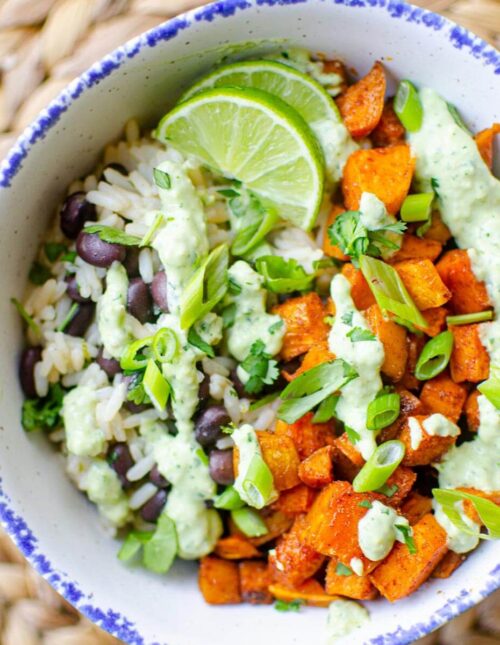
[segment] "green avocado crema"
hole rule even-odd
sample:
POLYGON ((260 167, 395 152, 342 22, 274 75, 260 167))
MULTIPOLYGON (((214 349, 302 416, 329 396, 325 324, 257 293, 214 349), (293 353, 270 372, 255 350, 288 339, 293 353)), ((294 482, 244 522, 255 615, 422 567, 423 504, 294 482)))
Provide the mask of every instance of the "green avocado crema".
POLYGON ((73 389, 65 395, 61 412, 64 423, 68 453, 83 457, 94 457, 103 452, 106 442, 104 433, 98 426, 96 419, 96 406, 98 401, 95 389, 84 384, 73 389))
MULTIPOLYGON (((423 108, 423 122, 420 130, 409 134, 409 142, 416 159, 416 176, 419 190, 434 190, 438 196, 439 209, 444 221, 449 228, 459 247, 467 249, 473 271, 478 279, 484 281, 496 315, 496 321, 480 324, 480 337, 489 354, 492 366, 500 366, 500 323, 498 316, 500 309, 500 181, 493 176, 481 157, 474 139, 456 123, 445 101, 432 89, 424 88, 419 93, 423 108)), ((471 487, 487 492, 500 490, 500 470, 498 466, 500 451, 500 411, 482 394, 478 399, 480 422, 477 437, 473 440, 451 448, 437 467, 439 471, 439 484, 441 488, 471 487)), ((477 546, 477 535, 468 536, 454 527, 436 503, 436 518, 447 532, 449 547, 460 554, 477 546)))
POLYGON ((101 514, 112 524, 118 527, 123 526, 130 518, 130 514, 127 497, 123 492, 120 480, 115 471, 111 468, 107 462, 101 459, 95 459, 92 462, 82 481, 82 489, 85 490, 90 500, 97 505, 101 514))
POLYGON ((124 266, 118 262, 113 262, 106 275, 106 290, 97 305, 97 324, 104 347, 111 357, 119 360, 133 337, 127 324, 127 313, 126 309, 128 285, 128 278, 124 266))

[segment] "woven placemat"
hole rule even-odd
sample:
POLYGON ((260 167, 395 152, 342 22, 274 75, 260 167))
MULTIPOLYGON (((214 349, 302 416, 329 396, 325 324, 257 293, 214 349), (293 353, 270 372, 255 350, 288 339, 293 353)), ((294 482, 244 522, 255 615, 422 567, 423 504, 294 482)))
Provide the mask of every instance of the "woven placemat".
MULTIPOLYGON (((67 83, 108 52, 133 37, 178 13, 203 4, 209 0, 0 0, 0 159, 5 154, 17 135, 67 83)), ((0 645, 110 645, 120 643, 85 620, 28 566, 5 534, 0 531, 0 645)), ((465 613, 437 632, 419 641, 419 645, 500 645, 500 591, 477 607, 465 613)), ((447 16, 500 47, 500 0, 413 0, 417 4, 447 16)))

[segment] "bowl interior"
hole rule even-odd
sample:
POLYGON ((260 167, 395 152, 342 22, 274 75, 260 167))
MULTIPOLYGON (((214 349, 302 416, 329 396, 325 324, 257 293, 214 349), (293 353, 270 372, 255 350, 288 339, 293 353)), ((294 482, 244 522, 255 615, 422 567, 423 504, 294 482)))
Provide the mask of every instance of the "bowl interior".
MULTIPOLYGON (((94 510, 66 479, 60 458, 41 436, 27 436, 20 427, 21 394, 17 381, 17 361, 22 342, 21 326, 8 298, 22 294, 28 269, 37 245, 68 182, 90 170, 104 145, 118 136, 128 118, 138 117, 144 125, 153 125, 185 86, 224 56, 250 56, 270 47, 260 41, 288 42, 344 59, 362 75, 380 58, 393 78, 407 78, 435 88, 458 107, 474 131, 486 127, 498 118, 498 76, 500 56, 482 42, 436 16, 397 2, 264 0, 219 2, 160 27, 107 58, 71 86, 32 127, 4 166, 0 184, 0 270, 5 290, 0 302, 0 444, 1 482, 0 511, 5 525, 38 569, 84 613, 129 643, 167 643, 173 645, 271 642, 284 644, 323 640, 326 613, 321 610, 307 609, 298 614, 280 614, 270 607, 207 607, 196 589, 194 563, 178 563, 168 577, 151 576, 142 570, 125 568, 116 559, 117 544, 100 530, 94 510)), ((382 601, 372 604, 372 620, 357 637, 358 642, 403 643, 411 641, 478 600, 500 584, 499 558, 493 544, 485 544, 447 581, 434 580, 409 599, 392 606, 382 601)))

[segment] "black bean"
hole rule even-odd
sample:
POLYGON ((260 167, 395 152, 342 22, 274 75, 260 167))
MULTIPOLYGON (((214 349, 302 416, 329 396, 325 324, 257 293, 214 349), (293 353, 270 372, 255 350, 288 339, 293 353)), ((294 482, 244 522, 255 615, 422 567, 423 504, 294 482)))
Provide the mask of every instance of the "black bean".
POLYGON ((125 259, 123 263, 129 277, 130 278, 137 277, 139 274, 139 255, 140 251, 138 247, 127 247, 125 259))
POLYGON ((167 297, 167 283, 165 271, 161 271, 156 273, 151 284, 151 292, 153 299, 155 303, 163 312, 168 313, 169 309, 167 297))
POLYGON ((91 265, 104 268, 108 268, 115 261, 123 262, 126 252, 124 246, 119 244, 112 244, 101 240, 98 234, 85 233, 81 231, 78 236, 76 244, 76 249, 79 256, 91 265))
POLYGON ((169 485, 169 483, 163 476, 159 471, 157 465, 155 465, 150 472, 149 478, 151 482, 159 488, 167 488, 169 485))
POLYGON ((124 404, 125 408, 131 413, 133 414, 137 414, 146 410, 150 408, 152 406, 148 404, 137 404, 132 401, 131 401, 126 400, 124 404))
POLYGON ((152 305, 150 292, 148 287, 144 281, 139 277, 131 279, 128 286, 127 301, 127 308, 130 313, 142 323, 148 322, 152 312, 152 305))
POLYGON ((159 490, 149 501, 144 504, 140 510, 140 514, 143 520, 147 522, 155 522, 160 515, 166 503, 167 497, 167 492, 164 490, 159 490))
POLYGON ((235 369, 231 370, 230 377, 231 381, 233 382, 234 388, 239 398, 252 398, 244 389, 244 385, 238 376, 236 367, 235 369))
POLYGON ((112 358, 105 358, 103 355, 103 349, 101 348, 97 354, 96 361, 101 368, 107 375, 108 377, 112 378, 121 371, 120 364, 116 359, 112 358))
POLYGON ((221 427, 229 424, 231 420, 224 406, 211 406, 202 411, 197 418, 195 426, 195 439, 203 446, 209 446, 215 443, 218 439, 222 437, 221 427))
POLYGON ((233 465, 233 449, 227 450, 211 450, 209 457, 209 472, 212 479, 218 484, 227 486, 233 484, 235 479, 233 465))
POLYGON ((83 192, 76 192, 67 197, 60 211, 60 227, 63 233, 70 239, 76 239, 81 231, 86 221, 94 221, 96 218, 96 210, 95 206, 86 200, 86 194, 83 192))
POLYGON ((29 398, 33 398, 37 396, 34 378, 34 368, 37 362, 41 361, 42 349, 40 346, 26 348, 22 353, 19 366, 19 376, 22 389, 25 395, 29 398))
POLYGON ((126 474, 134 464, 134 462, 127 444, 123 443, 117 443, 109 447, 107 456, 108 462, 119 477, 123 487, 126 488, 132 484, 126 479, 126 474))
POLYGON ((86 304, 80 304, 75 314, 64 330, 64 333, 73 336, 83 336, 93 320, 95 309, 95 303, 88 303, 86 304))
POLYGON ((302 363, 303 357, 304 356, 300 356, 283 363, 281 369, 290 375, 294 374, 300 367, 302 363))
POLYGON ((200 403, 203 404, 209 399, 210 377, 205 374, 203 379, 199 385, 198 395, 200 403))
POLYGON ((90 301, 90 298, 84 298, 80 293, 76 278, 75 276, 68 276, 66 279, 67 284, 66 291, 67 295, 74 301, 80 303, 86 303, 90 301))

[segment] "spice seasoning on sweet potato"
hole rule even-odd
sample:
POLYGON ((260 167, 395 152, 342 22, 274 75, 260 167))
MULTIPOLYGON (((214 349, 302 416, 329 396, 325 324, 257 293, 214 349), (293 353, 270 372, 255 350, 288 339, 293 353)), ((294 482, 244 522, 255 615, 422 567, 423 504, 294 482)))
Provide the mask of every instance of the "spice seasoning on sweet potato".
POLYGON ((378 441, 381 443, 396 438, 401 428, 405 421, 409 416, 413 416, 424 413, 425 409, 419 398, 400 385, 395 388, 400 397, 400 415, 391 425, 381 430, 378 436, 378 441))
POLYGON ((327 607, 339 597, 328 595, 325 591, 321 584, 316 579, 310 579, 299 585, 295 586, 289 586, 282 584, 274 583, 269 586, 270 593, 278 600, 282 600, 286 602, 291 602, 295 600, 303 601, 307 606, 327 607))
POLYGON ((453 249, 445 254, 435 266, 442 280, 451 292, 451 296, 449 304, 455 314, 473 313, 489 309, 491 306, 484 282, 478 281, 473 272, 467 251, 459 249, 453 249))
POLYGON ((387 497, 383 501, 383 503, 394 508, 398 508, 408 495, 415 483, 417 476, 415 472, 411 469, 403 466, 399 466, 388 479, 383 487, 377 491, 383 497, 387 497))
POLYGON ((432 511, 432 499, 413 490, 404 501, 400 508, 399 512, 406 517, 411 525, 415 524, 423 517, 432 511))
POLYGON ((210 604, 220 605, 221 604, 237 604, 241 603, 241 597, 238 564, 212 556, 206 556, 200 559, 199 576, 199 587, 205 601, 210 604))
POLYGON ((475 324, 452 326, 448 327, 453 334, 454 342, 453 349, 450 361, 451 378, 457 383, 468 381, 475 383, 482 381, 488 378, 490 365, 489 356, 481 341, 479 334, 479 325, 475 324))
POLYGON ((424 234, 423 238, 427 240, 433 240, 438 242, 442 245, 446 244, 450 240, 452 236, 450 230, 443 221, 439 211, 436 210, 432 212, 431 218, 431 222, 430 226, 424 234))
POLYGON ((351 482, 357 474, 365 462, 363 458, 350 441, 346 433, 343 433, 340 437, 336 438, 333 445, 335 449, 334 456, 335 471, 337 478, 343 479, 351 482))
POLYGON ((433 262, 440 255, 442 248, 442 244, 431 239, 420 238, 409 233, 405 233, 402 240, 402 244, 400 248, 395 254, 391 256, 388 262, 392 264, 406 260, 413 259, 428 259, 433 262))
POLYGON ((275 428, 275 434, 288 436, 293 442, 297 450, 300 460, 304 459, 320 448, 326 445, 333 445, 335 438, 333 431, 333 425, 331 422, 323 423, 313 423, 312 421, 314 414, 309 412, 292 424, 288 424, 284 421, 278 420, 275 428))
POLYGON ((355 268, 351 263, 343 265, 341 272, 351 284, 351 296, 357 309, 364 310, 375 304, 375 299, 369 286, 360 269, 355 268))
POLYGON ((475 140, 481 156, 488 167, 491 170, 493 166, 493 144, 495 136, 500 133, 500 123, 494 123, 491 127, 481 131, 475 135, 475 140))
POLYGON ((405 135, 405 129, 394 110, 393 103, 393 98, 389 98, 386 102, 379 122, 371 134, 371 138, 375 147, 384 147, 404 143, 405 135))
POLYGON ((326 572, 325 587, 327 593, 333 595, 339 595, 354 599, 363 600, 368 600, 373 599, 379 594, 367 575, 357 575, 353 572, 349 575, 346 568, 339 567, 339 560, 336 558, 331 558, 328 563, 326 572))
POLYGON ((450 550, 446 554, 438 564, 432 573, 431 577, 434 578, 445 579, 451 576, 451 574, 466 560, 466 555, 456 553, 450 550))
POLYGON ((255 558, 263 557, 262 555, 255 546, 244 537, 240 535, 232 535, 219 539, 215 546, 214 553, 221 558, 231 560, 255 558))
POLYGON ((460 384, 455 383, 446 371, 440 374, 436 377, 425 382, 420 394, 420 398, 423 404, 430 413, 441 413, 452 421, 456 423, 460 417, 467 397, 467 388, 460 384))
POLYGON ((441 279, 435 267, 429 259, 414 259, 396 263, 394 266, 418 309, 423 310, 441 306, 451 298, 451 293, 441 279))
POLYGON ((435 336, 445 329, 446 323, 446 318, 448 315, 448 311, 443 307, 438 307, 420 311, 427 323, 426 327, 415 326, 421 331, 431 337, 435 336))
POLYGON ((480 418, 478 400, 480 393, 478 390, 473 390, 469 395, 466 401, 465 406, 465 412, 467 423, 468 430, 472 432, 477 432, 480 422, 480 418))
POLYGON ((441 436, 428 434, 422 424, 431 415, 417 415, 406 420, 399 434, 398 438, 405 446, 405 454, 403 458, 402 464, 406 466, 416 466, 427 465, 439 460, 450 448, 456 442, 457 436, 441 436), (417 447, 413 447, 410 423, 410 419, 414 419, 421 426, 421 438, 417 447))
POLYGON ((263 604, 272 604, 273 597, 268 588, 272 581, 267 563, 258 561, 243 561, 239 563, 239 569, 241 596, 243 601, 254 605, 263 604))
POLYGON ((299 376, 306 371, 323 363, 331 361, 335 358, 334 354, 329 349, 328 342, 324 341, 312 346, 305 355, 299 368, 294 372, 285 376, 286 380, 290 381, 299 376))
POLYGON ((373 304, 365 312, 366 319, 371 329, 381 342, 384 348, 384 361, 380 370, 394 382, 401 380, 405 370, 407 361, 406 330, 404 327, 384 318, 382 312, 377 304, 373 304))
POLYGON ((273 503, 273 508, 278 510, 288 515, 293 516, 305 513, 310 509, 316 496, 316 492, 308 486, 304 484, 300 484, 293 488, 281 492, 277 501, 273 503))
POLYGON ((330 483, 333 479, 333 454, 334 450, 332 446, 328 445, 317 450, 300 463, 298 474, 303 483, 314 488, 320 488, 330 483))

